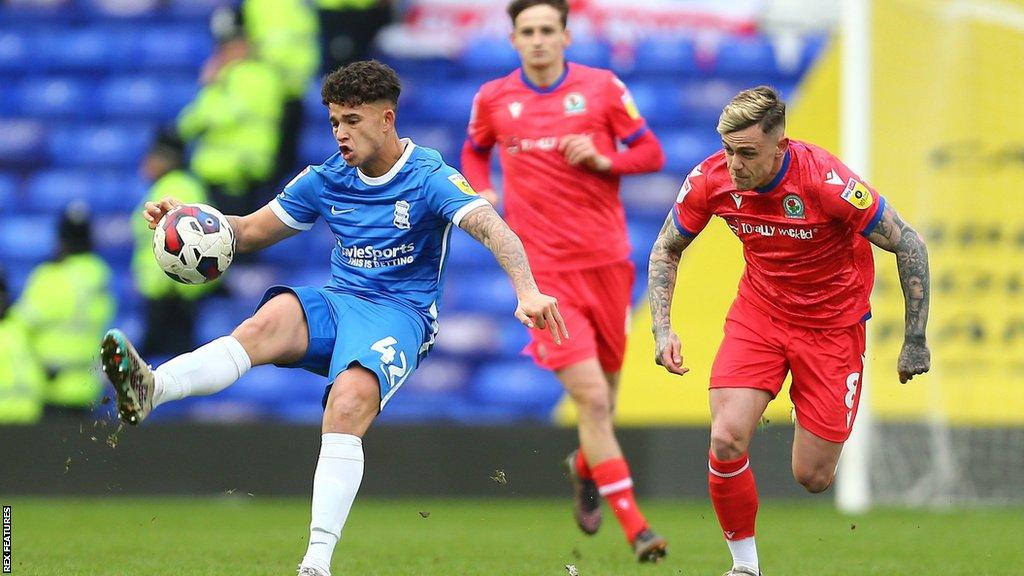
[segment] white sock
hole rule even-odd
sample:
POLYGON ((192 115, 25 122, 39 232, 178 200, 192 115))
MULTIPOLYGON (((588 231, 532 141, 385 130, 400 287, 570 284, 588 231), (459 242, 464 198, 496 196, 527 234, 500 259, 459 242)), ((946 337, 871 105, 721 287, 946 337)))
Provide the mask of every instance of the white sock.
POLYGON ((224 336, 204 345, 192 352, 178 356, 159 366, 154 372, 154 393, 153 402, 154 408, 165 402, 184 398, 193 395, 209 395, 220 391, 236 381, 251 368, 251 360, 242 345, 233 336, 224 336))
POLYGON ((314 477, 309 545, 301 565, 316 567, 329 573, 332 555, 350 511, 362 479, 364 462, 361 438, 350 434, 328 433, 322 435, 321 450, 314 477))
POLYGON ((733 557, 733 567, 745 567, 759 573, 758 557, 756 548, 755 537, 751 537, 733 541, 727 540, 728 546, 733 557))

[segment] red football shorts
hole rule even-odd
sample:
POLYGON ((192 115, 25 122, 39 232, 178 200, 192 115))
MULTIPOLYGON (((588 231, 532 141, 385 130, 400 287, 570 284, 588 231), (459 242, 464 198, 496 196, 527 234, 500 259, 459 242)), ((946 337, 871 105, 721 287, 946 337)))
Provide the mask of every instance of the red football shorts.
POLYGON ((751 388, 765 390, 775 397, 781 389, 787 372, 793 375, 790 393, 800 426, 819 437, 832 442, 845 442, 849 436, 857 413, 861 388, 865 347, 865 323, 861 322, 848 327, 833 329, 816 329, 793 325, 772 317, 739 296, 730 309, 725 322, 725 335, 712 367, 710 388, 751 388))
POLYGON ((540 291, 557 299, 559 310, 570 336, 569 341, 563 340, 561 346, 555 345, 549 330, 529 329, 531 341, 524 350, 539 366, 551 370, 557 370, 596 356, 604 372, 616 372, 621 369, 625 351, 627 326, 635 269, 633 262, 626 261, 599 267, 561 272, 542 272, 534 274, 540 291))

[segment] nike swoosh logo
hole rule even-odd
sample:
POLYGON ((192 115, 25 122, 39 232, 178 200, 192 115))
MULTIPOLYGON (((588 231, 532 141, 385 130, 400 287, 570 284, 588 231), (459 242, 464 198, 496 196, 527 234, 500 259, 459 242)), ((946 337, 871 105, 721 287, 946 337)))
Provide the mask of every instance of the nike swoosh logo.
POLYGON ((331 213, 334 215, 339 215, 354 212, 356 208, 346 209, 340 209, 340 210, 333 206, 331 206, 331 213))

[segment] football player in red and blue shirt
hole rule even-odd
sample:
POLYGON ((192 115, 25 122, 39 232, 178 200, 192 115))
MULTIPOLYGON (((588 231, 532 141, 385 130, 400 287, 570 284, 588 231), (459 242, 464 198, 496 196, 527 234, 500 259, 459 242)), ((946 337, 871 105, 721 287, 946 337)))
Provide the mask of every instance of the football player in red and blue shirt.
POLYGON ((824 149, 785 137, 785 105, 772 88, 760 87, 739 93, 724 109, 718 127, 724 149, 701 162, 687 177, 650 255, 649 284, 657 363, 676 374, 685 374, 679 339, 670 326, 670 312, 680 254, 702 230, 714 214, 722 218, 741 241, 746 264, 736 299, 726 317, 725 335, 711 370, 710 401, 712 415, 709 478, 711 499, 734 560, 729 575, 759 575, 754 533, 758 497, 747 453, 749 441, 768 403, 779 393, 787 372, 792 373, 791 397, 796 413, 792 468, 796 480, 810 492, 822 492, 831 485, 841 451, 855 420, 862 383, 866 325, 874 271, 870 243, 895 254, 906 301, 906 335, 897 368, 901 383, 929 370, 930 356, 925 339, 929 300, 928 256, 923 240, 872 187, 824 149))
POLYGON ((609 502, 639 560, 656 560, 665 554, 665 541, 651 531, 634 500, 630 471, 612 429, 612 409, 626 345, 626 326, 634 274, 619 187, 621 175, 657 171, 665 162, 661 146, 638 111, 626 86, 609 71, 566 62, 563 54, 571 39, 565 25, 569 8, 564 0, 515 0, 508 9, 514 28, 511 38, 523 65, 508 75, 485 84, 477 93, 462 156, 463 173, 483 197, 496 201, 488 173, 492 148, 498 147, 503 173, 505 218, 522 240, 541 289, 556 297, 572 339, 554 347, 552 339, 533 330, 528 351, 538 365, 555 372, 578 408, 581 447, 566 460, 576 495, 575 512, 578 525, 587 534, 595 533, 601 523, 599 494, 609 502))

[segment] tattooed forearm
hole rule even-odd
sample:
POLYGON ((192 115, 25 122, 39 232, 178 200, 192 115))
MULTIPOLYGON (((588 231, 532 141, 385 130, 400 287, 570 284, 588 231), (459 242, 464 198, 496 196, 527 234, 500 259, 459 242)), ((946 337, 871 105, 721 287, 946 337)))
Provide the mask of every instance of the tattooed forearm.
POLYGON ((690 244, 691 239, 680 235, 674 224, 671 213, 668 215, 650 253, 648 278, 649 300, 652 316, 652 330, 657 338, 668 335, 671 330, 671 308, 679 262, 682 251, 690 244))
POLYGON ((483 206, 473 210, 461 220, 460 227, 489 249, 510 278, 517 293, 521 294, 527 291, 536 291, 537 287, 523 246, 518 236, 511 230, 503 219, 489 206, 483 206))
POLYGON ((922 238, 911 226, 904 222, 891 206, 886 206, 882 218, 869 236, 869 240, 880 247, 896 254, 898 272, 905 300, 905 339, 912 341, 924 342, 929 309, 930 280, 927 248, 922 238))

